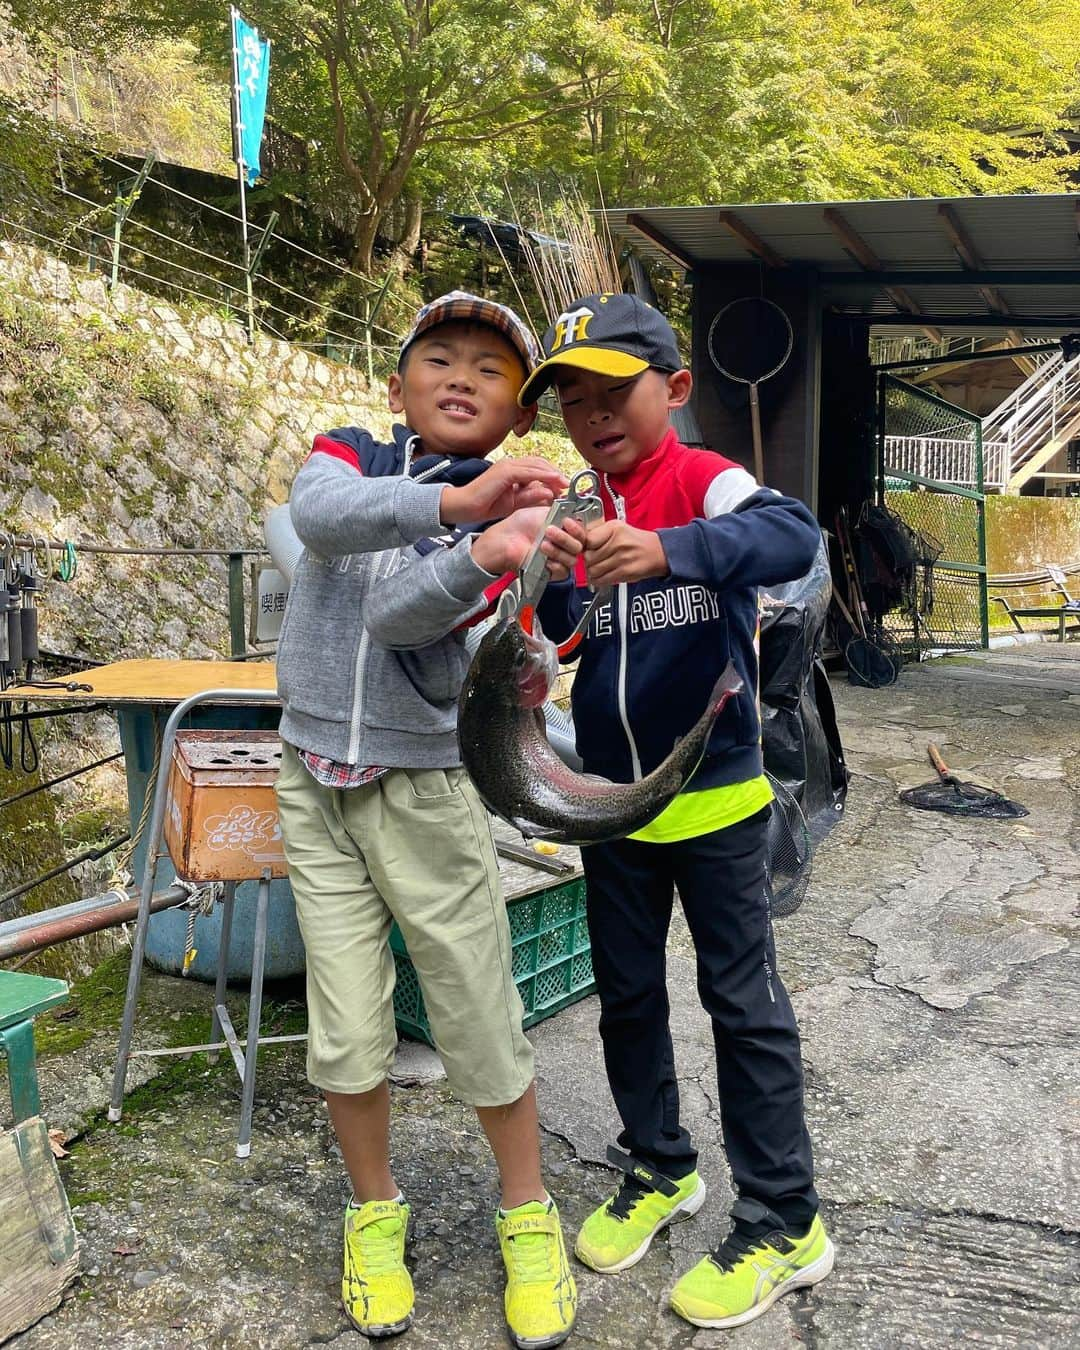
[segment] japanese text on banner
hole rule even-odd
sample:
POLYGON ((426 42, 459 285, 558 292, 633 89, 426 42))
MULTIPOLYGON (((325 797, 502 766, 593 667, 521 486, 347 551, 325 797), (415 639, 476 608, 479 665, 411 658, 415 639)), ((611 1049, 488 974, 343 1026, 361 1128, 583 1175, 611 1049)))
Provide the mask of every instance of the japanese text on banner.
POLYGON ((270 41, 260 38, 258 30, 251 26, 233 9, 234 68, 237 88, 239 119, 237 153, 238 159, 246 171, 247 185, 252 186, 260 174, 260 153, 268 89, 270 57, 270 41))

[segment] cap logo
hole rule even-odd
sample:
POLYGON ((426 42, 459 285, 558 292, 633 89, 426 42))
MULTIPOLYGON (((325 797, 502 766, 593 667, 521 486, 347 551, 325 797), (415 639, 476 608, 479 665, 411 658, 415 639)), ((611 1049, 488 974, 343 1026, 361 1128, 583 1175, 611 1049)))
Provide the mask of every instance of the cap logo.
POLYGON ((589 323, 595 316, 594 312, 584 306, 577 309, 560 314, 553 326, 554 336, 552 346, 552 353, 566 345, 585 340, 589 323))

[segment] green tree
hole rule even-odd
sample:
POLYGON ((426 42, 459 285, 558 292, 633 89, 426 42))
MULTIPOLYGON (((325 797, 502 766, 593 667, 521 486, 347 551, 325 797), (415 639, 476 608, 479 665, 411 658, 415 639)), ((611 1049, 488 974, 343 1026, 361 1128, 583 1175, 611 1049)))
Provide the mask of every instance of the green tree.
POLYGON ((1063 190, 1077 171, 1078 158, 1068 152, 1067 131, 1075 134, 1080 106, 1080 7, 1072 0, 1036 0, 1020 8, 1008 0, 809 0, 779 6, 758 0, 622 0, 624 24, 654 51, 664 73, 649 91, 620 89, 604 106, 605 135, 593 159, 610 200, 648 204, 1063 190))
MULTIPOLYGON (((623 75, 615 61, 596 61, 586 71, 575 61, 581 51, 612 45, 610 34, 575 0, 333 0, 330 4, 298 0, 246 0, 244 15, 273 41, 271 95, 275 117, 310 143, 317 179, 346 196, 355 244, 352 266, 370 274, 376 237, 388 220, 395 217, 404 250, 414 247, 420 226, 422 168, 425 159, 443 162, 522 135, 545 121, 582 113, 599 104, 623 75), (568 37, 573 42, 574 64, 563 57, 568 37)), ((226 44, 222 8, 215 0, 183 0, 167 6, 140 0, 120 9, 102 0, 76 0, 74 10, 50 0, 39 6, 18 0, 27 28, 62 22, 70 41, 106 46, 138 37, 195 35, 204 53, 225 68, 226 44)))

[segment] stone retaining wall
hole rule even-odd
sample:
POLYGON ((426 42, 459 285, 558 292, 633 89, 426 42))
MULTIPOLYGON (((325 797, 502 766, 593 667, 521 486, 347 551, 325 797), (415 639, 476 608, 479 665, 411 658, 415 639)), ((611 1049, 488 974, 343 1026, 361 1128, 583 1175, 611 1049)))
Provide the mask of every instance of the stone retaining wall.
MULTIPOLYGON (((261 334, 251 346, 241 326, 212 312, 181 311, 122 284, 109 293, 101 275, 81 272, 38 250, 0 243, 0 524, 9 529, 131 547, 184 546, 261 548, 265 508, 286 497, 289 483, 318 430, 355 422, 386 433, 391 421, 382 388, 370 392, 362 373, 261 334)), ((228 650, 226 560, 86 556, 74 584, 53 583, 42 609, 43 640, 55 650, 100 661, 138 655, 211 656, 228 650)))

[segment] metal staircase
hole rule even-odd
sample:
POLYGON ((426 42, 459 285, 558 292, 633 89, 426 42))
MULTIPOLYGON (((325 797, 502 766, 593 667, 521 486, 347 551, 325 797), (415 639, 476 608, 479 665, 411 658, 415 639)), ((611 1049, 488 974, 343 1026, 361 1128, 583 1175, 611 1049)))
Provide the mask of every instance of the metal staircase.
MULTIPOLYGON (((986 467, 986 487, 1015 495, 1033 476, 1050 477, 1046 467, 1071 440, 1080 437, 1080 354, 1068 357, 1058 350, 1041 360, 1031 375, 996 409, 982 421, 982 438, 986 467)), ((1080 481, 1080 474, 1052 475, 1080 481)))

